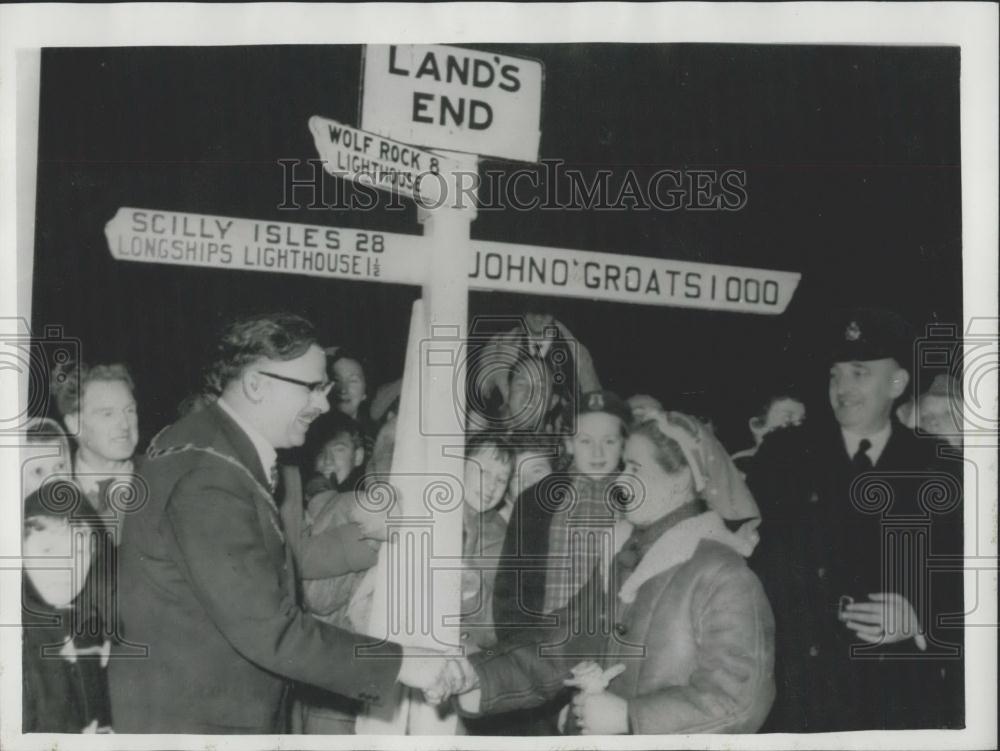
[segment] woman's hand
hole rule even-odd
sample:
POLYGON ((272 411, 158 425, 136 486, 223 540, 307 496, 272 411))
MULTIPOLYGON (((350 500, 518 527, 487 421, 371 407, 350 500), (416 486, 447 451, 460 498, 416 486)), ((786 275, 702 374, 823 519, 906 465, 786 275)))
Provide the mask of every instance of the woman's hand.
POLYGON ((628 704, 626 700, 607 691, 598 693, 577 693, 572 700, 572 711, 582 734, 606 735, 628 733, 628 704))

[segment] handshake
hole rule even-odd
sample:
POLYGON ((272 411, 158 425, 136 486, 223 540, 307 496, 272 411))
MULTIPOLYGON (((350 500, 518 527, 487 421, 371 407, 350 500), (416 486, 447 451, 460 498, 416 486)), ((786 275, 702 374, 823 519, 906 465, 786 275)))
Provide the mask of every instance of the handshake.
POLYGON ((478 708, 478 676, 468 660, 459 656, 449 656, 442 652, 416 647, 406 646, 403 651, 402 665, 397 680, 404 685, 421 690, 426 701, 432 705, 440 705, 453 696, 464 695, 474 693, 461 702, 463 709, 475 712, 478 708))

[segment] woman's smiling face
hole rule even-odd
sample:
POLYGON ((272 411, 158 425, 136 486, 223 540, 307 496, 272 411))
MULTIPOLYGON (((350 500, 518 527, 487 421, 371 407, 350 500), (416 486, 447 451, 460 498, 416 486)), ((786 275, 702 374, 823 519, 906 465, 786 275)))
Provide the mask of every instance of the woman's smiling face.
POLYGON ((694 498, 693 476, 688 466, 675 473, 667 473, 657 458, 658 449, 648 437, 637 434, 630 437, 626 443, 623 456, 624 470, 620 477, 620 482, 629 492, 630 499, 626 506, 625 515, 626 519, 637 526, 647 526, 694 498))

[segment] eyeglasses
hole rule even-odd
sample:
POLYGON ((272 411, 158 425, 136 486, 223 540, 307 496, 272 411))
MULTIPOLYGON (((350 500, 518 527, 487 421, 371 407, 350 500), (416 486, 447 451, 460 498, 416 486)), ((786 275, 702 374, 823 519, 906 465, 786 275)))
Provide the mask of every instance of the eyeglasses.
POLYGON ((324 395, 330 390, 333 385, 332 381, 326 380, 309 382, 294 378, 265 371, 257 371, 262 375, 278 380, 304 387, 312 393, 319 395, 324 395))

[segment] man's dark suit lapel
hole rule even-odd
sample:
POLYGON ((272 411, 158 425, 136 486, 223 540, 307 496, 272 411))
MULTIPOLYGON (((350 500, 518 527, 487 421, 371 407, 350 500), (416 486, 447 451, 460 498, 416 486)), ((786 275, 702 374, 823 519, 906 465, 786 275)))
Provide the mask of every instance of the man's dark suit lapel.
POLYGON ((206 408, 206 411, 211 410, 214 421, 218 426, 224 440, 231 448, 235 459, 248 469, 257 481, 265 488, 270 488, 269 473, 262 465, 258 454, 251 440, 240 426, 218 405, 214 404, 206 408))
POLYGON ((270 492, 270 485, 255 447, 241 427, 218 405, 213 404, 205 409, 206 418, 214 424, 217 434, 212 440, 213 448, 229 455, 247 469, 260 486, 268 501, 270 520, 275 535, 267 535, 266 543, 281 566, 286 564, 287 551, 285 544, 285 533, 276 502, 270 492))

